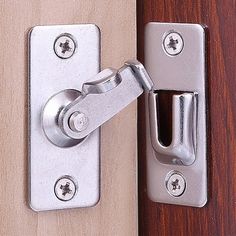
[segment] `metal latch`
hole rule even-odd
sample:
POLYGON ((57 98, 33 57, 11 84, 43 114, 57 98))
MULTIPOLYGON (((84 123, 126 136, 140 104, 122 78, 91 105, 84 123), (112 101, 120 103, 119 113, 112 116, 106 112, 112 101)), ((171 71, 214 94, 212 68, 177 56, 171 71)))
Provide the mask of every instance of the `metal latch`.
POLYGON ((37 26, 32 29, 29 36, 29 203, 32 209, 38 211, 93 206, 99 201, 100 195, 100 142, 99 127, 138 97, 145 89, 149 91, 152 87, 152 82, 142 65, 137 61, 127 61, 123 67, 118 70, 108 68, 99 73, 100 67, 100 32, 96 25, 86 24, 88 25, 44 26, 37 26))
POLYGON ((200 25, 192 24, 171 24, 151 23, 146 26, 145 61, 147 72, 142 64, 135 60, 127 61, 124 66, 117 70, 109 68, 100 72, 100 32, 96 25, 40 26, 33 28, 29 37, 29 166, 29 201, 32 208, 37 211, 79 207, 85 207, 94 206, 100 199, 100 142, 99 127, 129 104, 145 91, 147 104, 147 180, 148 194, 152 201, 194 206, 203 206, 207 200, 206 155, 206 103, 205 80, 205 43, 204 30, 200 25), (163 145, 160 140, 159 124, 158 95, 161 90, 177 92, 173 97, 172 120, 172 143, 168 146, 163 145))

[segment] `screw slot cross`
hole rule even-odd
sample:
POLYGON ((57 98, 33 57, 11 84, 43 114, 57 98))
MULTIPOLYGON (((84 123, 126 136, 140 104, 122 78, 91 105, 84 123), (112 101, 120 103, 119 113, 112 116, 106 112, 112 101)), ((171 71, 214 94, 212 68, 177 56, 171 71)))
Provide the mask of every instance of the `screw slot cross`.
POLYGON ((65 196, 67 194, 71 194, 72 192, 72 190, 70 188, 70 183, 68 182, 67 181, 65 185, 61 185, 60 188, 62 191, 62 195, 65 196))
POLYGON ((70 52, 72 49, 69 44, 69 40, 67 40, 63 43, 60 43, 59 46, 61 47, 62 51, 61 51, 64 55, 66 52, 70 52))
POLYGON ((177 38, 175 41, 171 35, 169 38, 169 42, 168 46, 167 44, 168 48, 173 48, 171 49, 176 50, 177 48, 177 44, 179 43, 177 38))
POLYGON ((173 189, 174 191, 181 188, 180 184, 179 186, 179 181, 180 180, 176 179, 172 181, 171 184, 173 187, 173 189))

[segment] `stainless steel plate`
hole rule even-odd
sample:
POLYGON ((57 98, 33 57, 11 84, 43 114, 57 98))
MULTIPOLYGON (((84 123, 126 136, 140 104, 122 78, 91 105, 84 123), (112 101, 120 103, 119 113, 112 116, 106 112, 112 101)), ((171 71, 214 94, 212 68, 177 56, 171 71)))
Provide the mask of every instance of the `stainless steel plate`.
POLYGON ((201 25, 195 24, 156 23, 154 22, 146 25, 145 40, 145 66, 154 84, 154 91, 163 90, 179 91, 190 92, 194 92, 198 94, 197 106, 197 125, 195 161, 189 166, 166 164, 159 162, 156 156, 161 154, 155 152, 151 144, 150 133, 148 98, 146 101, 147 127, 147 134, 146 138, 147 142, 147 181, 148 195, 153 201, 158 202, 183 205, 201 207, 207 202, 207 145, 206 122, 206 95, 205 86, 206 80, 205 57, 205 34, 204 29, 201 25), (180 173, 181 178, 187 182, 183 184, 184 192, 177 196, 171 195, 167 188, 168 184, 166 181, 171 173, 180 173), (170 39, 172 44, 175 40, 181 46, 174 48, 175 45, 166 45, 165 42, 167 35, 174 36, 173 32, 177 33, 178 37, 170 39))
POLYGON ((43 109, 48 100, 54 95, 64 90, 71 89, 81 91, 84 82, 97 74, 100 69, 100 34, 99 30, 95 25, 90 24, 84 25, 39 26, 37 26, 32 29, 29 35, 29 155, 29 204, 33 210, 37 211, 94 206, 99 200, 100 185, 99 177, 100 173, 99 162, 100 155, 99 144, 99 128, 77 145, 65 148, 59 147, 50 142, 44 133, 42 125, 42 117, 43 109), (54 187, 58 180, 64 176, 71 176, 76 182, 77 189, 75 194, 71 200, 67 201, 61 201, 55 194, 54 187), (64 57, 57 56, 54 50, 55 40, 61 35, 69 35, 75 42, 75 46, 72 53, 64 57))

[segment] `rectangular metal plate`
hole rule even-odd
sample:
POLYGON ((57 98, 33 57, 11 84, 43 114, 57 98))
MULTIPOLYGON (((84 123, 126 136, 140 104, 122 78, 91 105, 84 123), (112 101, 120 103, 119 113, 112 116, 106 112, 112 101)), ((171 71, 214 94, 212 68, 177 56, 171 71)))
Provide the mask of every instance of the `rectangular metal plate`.
POLYGON ((38 211, 93 206, 99 201, 100 191, 100 170, 99 129, 90 134, 82 143, 76 146, 68 148, 57 147, 48 140, 45 135, 42 128, 42 114, 43 108, 50 97, 63 90, 68 89, 75 89, 81 91, 82 85, 85 81, 96 75, 100 69, 100 32, 97 26, 90 24, 80 25, 40 26, 33 27, 29 35, 29 154, 29 204, 33 210, 38 211), (54 187, 57 180, 63 176, 71 176, 77 182, 77 191, 74 197, 69 201, 61 201, 55 196, 54 187), (67 59, 62 59, 57 56, 54 51, 54 43, 56 38, 60 35, 65 33, 72 35, 76 42, 76 49, 74 55, 67 59))
POLYGON ((146 26, 145 39, 145 66, 154 83, 154 90, 164 90, 192 92, 197 92, 198 96, 197 119, 197 137, 196 160, 192 165, 188 166, 162 164, 157 159, 151 144, 150 134, 148 102, 146 98, 147 134, 146 138, 147 142, 147 182, 148 194, 151 199, 156 202, 201 207, 205 205, 207 201, 207 164, 206 160, 207 154, 206 114, 206 103, 205 82, 206 78, 205 63, 205 34, 204 29, 201 25, 195 24, 156 23, 152 22, 146 26), (173 171, 180 172, 185 179, 186 183, 186 188, 183 194, 179 197, 175 197, 169 194, 166 187, 166 177, 173 171), (182 37, 184 44, 182 52, 175 56, 168 55, 164 49, 163 42, 165 36, 170 32, 178 32, 182 37))

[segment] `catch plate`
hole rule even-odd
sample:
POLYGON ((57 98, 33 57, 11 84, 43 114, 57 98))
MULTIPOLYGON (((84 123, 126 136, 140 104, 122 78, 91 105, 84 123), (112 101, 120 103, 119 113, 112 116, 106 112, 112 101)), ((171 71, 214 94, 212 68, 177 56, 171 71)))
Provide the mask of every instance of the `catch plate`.
MULTIPOLYGON (((195 159, 193 163, 187 166, 161 163, 158 159, 161 159, 160 154, 155 151, 151 143, 150 130, 150 107, 148 103, 148 94, 146 100, 147 134, 146 138, 147 142, 147 184, 148 194, 151 199, 156 202, 201 207, 205 205, 207 201, 207 164, 206 159, 207 155, 206 110, 206 80, 205 57, 205 33, 204 29, 201 25, 195 24, 156 23, 152 22, 146 26, 145 39, 145 66, 154 84, 153 90, 158 93, 158 90, 193 92, 197 94, 196 146, 195 159), (183 193, 177 197, 170 194, 167 188, 168 184, 167 180, 170 173, 181 173, 181 175, 186 182, 186 186, 183 193), (165 44, 167 35, 170 35, 169 43, 165 44), (174 31, 176 38, 172 37, 174 31)), ((173 193, 182 187, 178 184, 178 179, 173 180, 173 193)))
POLYGON ((84 82, 97 74, 100 70, 100 32, 97 26, 90 24, 83 25, 40 26, 37 26, 32 29, 29 35, 29 154, 29 204, 33 210, 38 211, 80 207, 88 207, 93 206, 99 201, 100 191, 100 171, 99 128, 87 136, 84 141, 74 146, 65 148, 56 146, 48 140, 43 130, 42 119, 43 108, 52 95, 56 94, 66 89, 74 89, 81 91, 84 82), (75 196, 70 201, 61 201, 55 194, 55 184, 62 176, 70 176, 75 180, 77 188, 75 196), (65 58, 57 56, 54 50, 55 39, 64 34, 72 36, 76 46, 72 56, 65 58))

